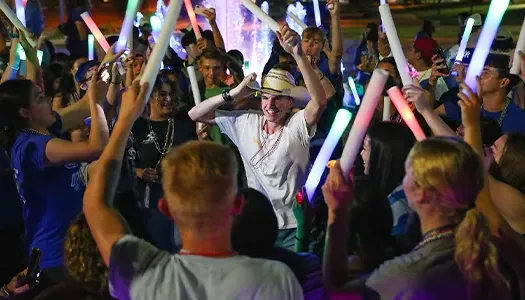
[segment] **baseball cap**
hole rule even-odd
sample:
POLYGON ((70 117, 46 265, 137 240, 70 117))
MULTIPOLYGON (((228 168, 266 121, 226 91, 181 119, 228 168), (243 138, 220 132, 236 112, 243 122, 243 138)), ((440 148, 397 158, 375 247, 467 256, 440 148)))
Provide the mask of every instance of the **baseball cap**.
POLYGON ((78 83, 82 83, 85 78, 86 75, 91 67, 95 66, 95 67, 99 65, 100 64, 96 61, 93 60, 85 62, 79 66, 77 71, 75 75, 75 79, 78 83))
POLYGON ((432 62, 432 58, 434 55, 435 50, 439 47, 437 43, 434 39, 427 37, 419 37, 414 40, 414 45, 415 49, 421 53, 423 58, 428 62, 432 62))

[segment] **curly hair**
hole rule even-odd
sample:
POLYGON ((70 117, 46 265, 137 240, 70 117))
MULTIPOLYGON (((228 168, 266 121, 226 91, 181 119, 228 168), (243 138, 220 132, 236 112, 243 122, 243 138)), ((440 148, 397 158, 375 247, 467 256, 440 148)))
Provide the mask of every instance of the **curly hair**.
POLYGON ((70 225, 66 234, 65 247, 65 264, 71 277, 80 283, 87 285, 101 293, 107 293, 108 289, 108 270, 98 251, 97 246, 92 236, 84 215, 82 212, 70 225))

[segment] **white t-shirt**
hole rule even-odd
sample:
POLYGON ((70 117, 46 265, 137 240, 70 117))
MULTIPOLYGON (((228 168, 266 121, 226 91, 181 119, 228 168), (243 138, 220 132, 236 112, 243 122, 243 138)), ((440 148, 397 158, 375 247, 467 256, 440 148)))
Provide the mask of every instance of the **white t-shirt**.
POLYGON ((238 148, 244 164, 249 188, 253 188, 265 194, 270 200, 276 213, 280 229, 296 228, 296 221, 291 208, 296 194, 305 183, 309 161, 309 151, 310 141, 315 132, 315 125, 309 133, 304 115, 304 110, 301 110, 290 117, 282 129, 269 136, 262 130, 265 119, 263 113, 259 111, 225 111, 217 110, 215 120, 221 131, 229 137, 238 148))
POLYGON ((121 300, 181 299, 188 300, 200 300, 211 299, 215 300, 280 299, 303 299, 302 289, 295 276, 289 268, 281 262, 261 259, 255 259, 244 256, 236 256, 228 258, 214 258, 192 255, 174 255, 156 248, 147 242, 131 235, 127 235, 118 241, 113 247, 111 254, 109 270, 109 280, 111 296, 121 300))

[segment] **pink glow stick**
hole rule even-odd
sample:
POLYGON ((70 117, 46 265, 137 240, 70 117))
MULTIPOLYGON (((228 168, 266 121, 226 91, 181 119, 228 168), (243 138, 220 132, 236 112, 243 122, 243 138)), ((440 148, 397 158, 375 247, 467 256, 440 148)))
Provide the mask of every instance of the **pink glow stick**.
POLYGON ((416 138, 417 141, 421 141, 427 138, 426 137, 417 120, 414 114, 410 108, 407 101, 404 97, 400 90, 397 86, 393 86, 395 87, 390 88, 387 92, 392 102, 409 128, 410 128, 416 138))
POLYGON ((198 23, 197 22, 196 17, 192 4, 191 0, 184 0, 185 7, 188 13, 189 18, 194 32, 197 39, 198 40, 202 38, 201 32, 200 32, 198 23))
POLYGON ((379 69, 375 69, 372 76, 355 119, 347 140, 340 160, 340 164, 344 175, 347 180, 351 169, 354 164, 357 155, 360 149, 363 140, 368 129, 369 124, 374 114, 376 108, 382 95, 382 92, 389 76, 385 70, 379 69))
POLYGON ((107 41, 102 33, 88 12, 85 12, 80 15, 94 36, 97 41, 104 51, 106 53, 109 51, 110 47, 109 43, 107 41))

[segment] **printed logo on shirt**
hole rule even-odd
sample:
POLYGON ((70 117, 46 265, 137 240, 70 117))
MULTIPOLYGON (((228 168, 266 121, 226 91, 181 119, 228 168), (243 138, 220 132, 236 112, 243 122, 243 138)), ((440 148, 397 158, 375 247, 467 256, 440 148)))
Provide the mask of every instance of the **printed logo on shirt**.
POLYGON ((156 138, 156 134, 154 132, 150 132, 147 136, 146 140, 142 141, 142 144, 150 144, 154 143, 154 142, 156 138))
POLYGON ((74 173, 73 172, 71 179, 71 188, 78 192, 83 185, 83 182, 81 177, 81 173, 82 172, 78 171, 74 173))

